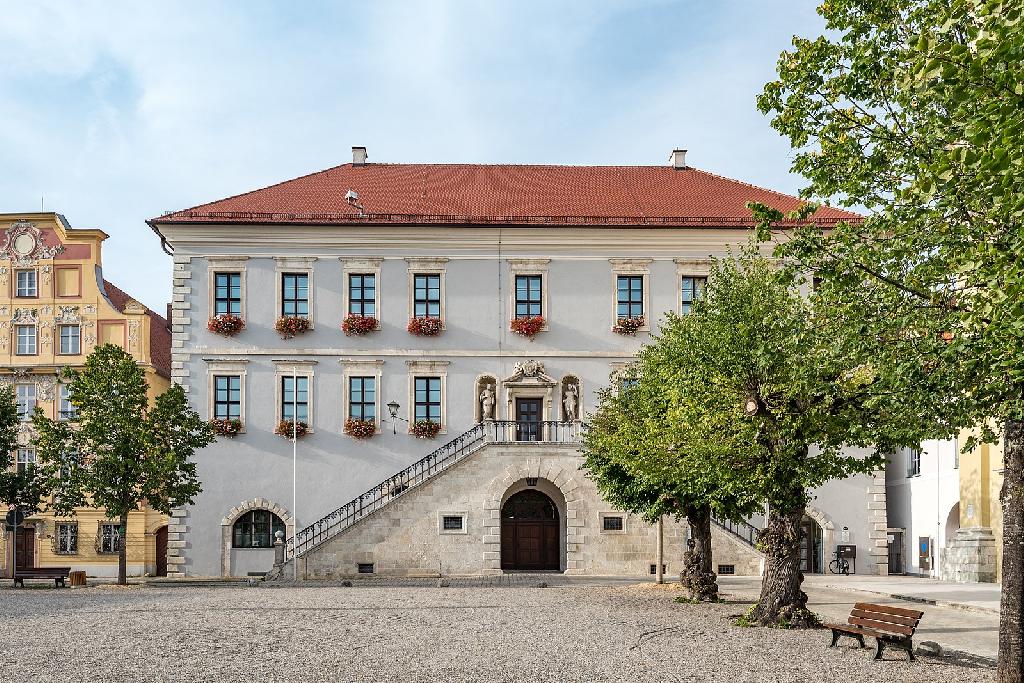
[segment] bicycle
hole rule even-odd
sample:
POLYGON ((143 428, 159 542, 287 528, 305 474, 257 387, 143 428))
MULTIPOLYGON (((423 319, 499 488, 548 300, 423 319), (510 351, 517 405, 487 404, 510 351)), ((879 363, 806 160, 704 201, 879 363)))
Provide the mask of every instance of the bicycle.
POLYGON ((836 574, 840 574, 848 576, 850 567, 848 561, 844 558, 840 556, 840 552, 838 549, 833 553, 834 559, 829 564, 828 568, 831 573, 836 574))

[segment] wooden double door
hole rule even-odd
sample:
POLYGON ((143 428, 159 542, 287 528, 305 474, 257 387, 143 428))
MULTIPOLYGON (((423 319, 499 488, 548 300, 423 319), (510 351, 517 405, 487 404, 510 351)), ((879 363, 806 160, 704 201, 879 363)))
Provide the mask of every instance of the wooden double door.
POLYGON ((16 556, 15 565, 18 570, 28 570, 33 568, 35 563, 35 528, 28 528, 20 527, 16 529, 15 548, 16 556))
POLYGON ((560 570, 560 527, 557 509, 551 499, 535 489, 527 489, 512 496, 503 507, 501 533, 501 568, 507 570, 560 570))

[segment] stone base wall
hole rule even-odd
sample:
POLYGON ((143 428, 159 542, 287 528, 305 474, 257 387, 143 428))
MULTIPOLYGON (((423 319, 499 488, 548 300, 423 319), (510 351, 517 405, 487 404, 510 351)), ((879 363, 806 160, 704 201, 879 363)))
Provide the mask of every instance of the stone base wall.
MULTIPOLYGON (((560 565, 565 574, 650 576, 650 568, 656 561, 657 527, 634 515, 621 512, 602 500, 596 487, 580 469, 583 460, 574 446, 516 444, 508 446, 493 443, 424 484, 412 489, 391 503, 303 556, 299 566, 307 579, 329 579, 355 576, 359 563, 373 563, 375 575, 396 576, 476 575, 501 573, 501 506, 509 496, 528 487, 527 479, 537 478, 534 486, 554 501, 560 515, 560 565), (466 516, 463 532, 448 532, 442 529, 442 517, 455 514, 466 516), (610 514, 624 517, 623 531, 604 531, 602 519, 610 514)), ((714 531, 715 564, 733 564, 737 574, 758 574, 760 556, 717 527, 714 531)), ((664 525, 664 564, 667 577, 679 576, 686 547, 686 524, 666 518, 664 525)))
POLYGON ((941 579, 965 583, 984 582, 995 582, 997 577, 996 566, 996 541, 991 528, 960 528, 955 537, 945 549, 941 561, 941 579))

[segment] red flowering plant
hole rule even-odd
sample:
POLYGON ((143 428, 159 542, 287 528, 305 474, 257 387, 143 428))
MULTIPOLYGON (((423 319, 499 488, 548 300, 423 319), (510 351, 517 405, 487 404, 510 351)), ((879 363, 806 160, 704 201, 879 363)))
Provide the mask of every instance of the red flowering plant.
POLYGON ((515 318, 510 321, 510 328, 512 332, 530 338, 534 336, 542 330, 546 322, 542 316, 531 316, 527 317, 515 318))
POLYGON ((372 420, 362 420, 351 418, 345 420, 344 428, 344 432, 348 435, 356 439, 367 439, 372 437, 376 432, 376 423, 372 420))
POLYGON ((356 336, 365 334, 379 329, 379 323, 376 317, 352 314, 345 317, 341 324, 341 329, 346 336, 356 336))
POLYGON ((243 425, 240 419, 235 418, 229 419, 223 419, 215 418, 210 420, 210 424, 216 434, 221 436, 234 437, 242 431, 243 425))
MULTIPOLYGON (((278 424, 274 431, 277 435, 283 436, 290 439, 293 434, 293 422, 290 420, 281 420, 278 424)), ((307 434, 308 430, 308 426, 306 422, 298 421, 294 425, 294 433, 297 438, 301 438, 307 434)))
POLYGON ((441 424, 428 420, 417 420, 410 425, 410 433, 417 438, 434 438, 441 430, 441 424))
POLYGON ((440 318, 422 317, 412 317, 409 322, 407 329, 409 333, 419 336, 436 336, 440 334, 443 328, 443 324, 440 318))
POLYGON ((208 330, 215 333, 227 336, 233 336, 239 333, 245 326, 245 322, 241 317, 226 313, 213 316, 208 320, 208 330))
POLYGON ((284 316, 277 319, 275 326, 275 330, 285 339, 293 338, 298 334, 304 333, 310 329, 311 323, 308 318, 296 316, 284 316))
POLYGON ((614 332, 625 335, 634 335, 644 324, 645 320, 643 316, 634 316, 632 317, 622 317, 618 318, 617 322, 613 329, 614 332))

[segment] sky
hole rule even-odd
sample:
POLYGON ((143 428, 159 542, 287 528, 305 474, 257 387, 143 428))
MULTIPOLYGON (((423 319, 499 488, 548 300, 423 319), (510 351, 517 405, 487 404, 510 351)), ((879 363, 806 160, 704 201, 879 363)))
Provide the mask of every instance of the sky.
POLYGON ((192 206, 351 161, 351 146, 367 146, 370 162, 552 163, 665 165, 673 147, 686 148, 692 166, 792 194, 803 185, 790 171, 791 149, 756 109, 755 99, 794 35, 817 36, 823 28, 813 0, 463 0, 344 2, 181 1, 151 2, 0 0, 0 212, 58 211, 75 227, 104 229, 111 237, 104 245, 104 275, 154 310, 163 311, 171 289, 171 262, 144 221, 168 211, 192 206))

